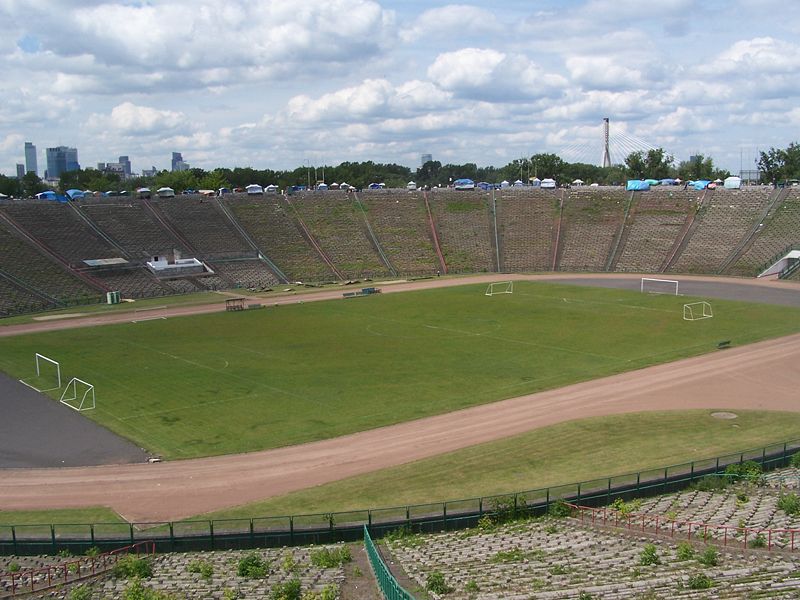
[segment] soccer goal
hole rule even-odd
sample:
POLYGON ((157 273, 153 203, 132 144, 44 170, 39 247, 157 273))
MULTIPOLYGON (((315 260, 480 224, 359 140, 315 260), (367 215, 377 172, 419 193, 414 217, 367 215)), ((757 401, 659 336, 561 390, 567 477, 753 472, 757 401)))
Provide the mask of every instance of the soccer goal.
POLYGON ((96 404, 95 399, 95 391, 94 386, 78 378, 72 378, 61 395, 60 402, 78 411, 90 410, 95 408, 96 404))
POLYGON ((683 309, 683 319, 690 321, 712 318, 713 316, 712 308, 709 302, 705 301, 684 304, 683 309))
POLYGON ((20 382, 38 392, 45 392, 60 389, 62 385, 60 363, 57 361, 38 353, 35 353, 35 362, 36 378, 20 379, 20 382))
POLYGON ((500 282, 490 283, 487 288, 485 294, 487 296, 491 296, 499 294, 513 294, 513 281, 507 281, 505 282, 500 282))
POLYGON ((673 280, 650 278, 643 278, 641 280, 641 284, 640 291, 643 293, 662 294, 679 295, 679 281, 673 280))

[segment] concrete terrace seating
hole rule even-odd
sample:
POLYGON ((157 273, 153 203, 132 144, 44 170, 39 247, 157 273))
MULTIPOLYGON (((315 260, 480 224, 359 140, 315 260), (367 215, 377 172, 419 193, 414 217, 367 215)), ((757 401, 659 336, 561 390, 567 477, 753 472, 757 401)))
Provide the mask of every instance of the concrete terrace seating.
POLYGON ((725 260, 747 234, 768 204, 773 190, 769 188, 747 188, 740 190, 728 190, 720 189, 707 191, 707 203, 705 208, 701 208, 697 216, 697 227, 685 248, 669 271, 677 273, 713 273, 719 270, 725 260))
POLYGON ((507 188, 496 192, 498 230, 501 241, 501 263, 503 271, 546 271, 552 269, 552 240, 560 202, 560 193, 554 190, 543 190, 535 188, 507 188))
POLYGON ((791 189, 785 201, 765 220, 764 225, 759 231, 752 245, 727 272, 731 274, 746 276, 755 276, 768 265, 768 261, 772 261, 777 255, 793 244, 800 244, 800 190, 791 189))
POLYGON ((334 264, 345 277, 354 278, 381 276, 388 274, 389 270, 382 262, 367 233, 363 214, 354 201, 346 192, 334 191, 302 192, 291 196, 290 201, 311 234, 334 264))
POLYGON ((626 237, 614 270, 624 272, 655 273, 659 271, 679 237, 690 213, 694 208, 698 192, 671 186, 667 188, 653 188, 649 191, 636 193, 628 219, 626 237))
POLYGON ((176 248, 185 255, 186 251, 177 240, 166 231, 140 203, 127 199, 102 198, 86 200, 76 205, 83 211, 110 237, 128 251, 132 257, 147 258, 157 255, 164 255, 176 248))
POLYGON ((224 201, 239 222, 265 255, 269 257, 286 275, 292 281, 330 281, 336 278, 328 267, 297 229, 280 196, 272 195, 260 196, 254 199, 244 196, 227 196, 224 201))
POLYGON ((229 258, 254 255, 254 251, 240 236, 226 217, 218 208, 213 200, 195 196, 182 196, 173 198, 161 198, 150 200, 151 204, 158 209, 166 216, 170 223, 188 242, 197 251, 199 259, 229 258))
POLYGON ((93 273, 91 274, 112 290, 120 291, 123 298, 142 298, 162 296, 170 294, 170 288, 166 287, 144 267, 93 273))
POLYGON ((455 589, 451 597, 468 598, 466 585, 473 580, 478 587, 480 598, 577 598, 582 591, 594 598, 674 597, 735 598, 747 597, 749 593, 767 590, 775 592, 775 597, 791 597, 800 587, 800 580, 796 572, 800 557, 762 553, 724 552, 717 567, 705 567, 696 560, 678 561, 676 554, 677 542, 591 528, 573 519, 556 521, 531 521, 506 525, 493 532, 483 533, 477 530, 422 536, 390 542, 389 547, 394 558, 400 562, 410 577, 423 587, 430 572, 441 571, 446 582, 455 589), (687 588, 688 577, 702 571, 716 583, 712 589, 695 592, 687 588), (639 563, 645 543, 655 543, 661 564, 644 566, 639 563))
POLYGON ((400 274, 429 274, 434 273, 441 268, 433 246, 427 212, 421 192, 410 192, 403 190, 378 190, 361 192, 358 196, 367 210, 367 217, 373 230, 390 262, 400 274))
POLYGON ((254 289, 265 289, 270 288, 279 283, 277 279, 264 262, 258 259, 250 260, 219 261, 214 263, 214 267, 217 271, 222 273, 235 282, 238 287, 254 289))
POLYGON ((0 316, 7 316, 15 314, 36 311, 47 308, 52 308, 53 304, 34 294, 13 284, 0 276, 0 316))
POLYGON ((605 189, 598 191, 572 188, 565 200, 561 226, 560 259, 556 269, 562 271, 603 271, 623 222, 625 207, 629 193, 621 189, 605 189))
POLYGON ((0 269, 18 278, 36 289, 56 298, 63 299, 91 296, 98 296, 99 292, 71 273, 60 264, 43 254, 26 240, 20 238, 17 233, 9 229, 5 222, 0 221, 0 269))
POLYGON ((84 259, 99 259, 120 257, 120 252, 97 235, 72 209, 69 205, 51 201, 39 201, 32 200, 3 204, 0 208, 10 216, 29 233, 71 264, 75 268, 84 268, 84 259))
POLYGON ((449 273, 468 272, 496 271, 496 261, 493 248, 494 226, 490 218, 491 192, 487 193, 479 190, 473 191, 458 191, 447 189, 435 188, 427 193, 432 214, 436 225, 442 251, 449 273))

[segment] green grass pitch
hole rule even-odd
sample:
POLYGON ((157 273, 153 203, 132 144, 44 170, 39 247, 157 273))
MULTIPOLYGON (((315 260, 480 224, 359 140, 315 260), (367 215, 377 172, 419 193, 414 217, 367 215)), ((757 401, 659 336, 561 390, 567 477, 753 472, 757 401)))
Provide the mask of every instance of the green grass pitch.
POLYGON ((800 331, 800 311, 794 308, 713 300, 714 318, 691 322, 682 319, 682 306, 692 298, 529 282, 515 282, 515 293, 486 297, 484 284, 442 289, 292 305, 233 313, 221 313, 37 334, 4 339, 0 347, 0 369, 18 378, 31 378, 35 351, 60 361, 65 382, 74 375, 95 385, 98 409, 83 414, 169 459, 258 450, 327 438, 573 383, 711 351, 725 338, 737 345, 800 331))

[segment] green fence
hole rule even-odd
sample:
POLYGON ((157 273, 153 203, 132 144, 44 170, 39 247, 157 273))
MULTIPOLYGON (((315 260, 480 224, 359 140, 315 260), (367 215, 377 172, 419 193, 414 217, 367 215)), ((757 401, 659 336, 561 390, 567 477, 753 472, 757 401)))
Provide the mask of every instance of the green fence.
POLYGON ((424 533, 474 527, 482 516, 510 510, 516 514, 539 515, 546 513, 551 503, 562 499, 587 506, 602 506, 620 498, 624 500, 668 493, 683 489, 706 475, 723 472, 728 465, 753 460, 769 470, 787 466, 793 454, 800 451, 800 438, 790 441, 691 462, 556 486, 481 497, 342 512, 235 519, 193 520, 175 522, 18 525, 0 523, 0 555, 55 554, 63 549, 79 555, 94 545, 104 551, 145 540, 155 540, 159 552, 237 549, 292 546, 361 541, 365 525, 376 538, 401 527, 424 533))
POLYGON ((369 558, 370 563, 381 591, 386 600, 415 600, 413 596, 400 585, 383 560, 370 536, 367 526, 363 526, 363 533, 364 545, 369 558))

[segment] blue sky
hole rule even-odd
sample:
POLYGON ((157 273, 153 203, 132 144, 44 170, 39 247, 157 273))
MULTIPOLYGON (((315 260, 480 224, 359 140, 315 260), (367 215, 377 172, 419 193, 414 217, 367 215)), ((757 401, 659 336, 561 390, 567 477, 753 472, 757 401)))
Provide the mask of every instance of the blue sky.
MULTIPOLYGON (((517 157, 553 151, 568 160, 601 161, 601 118, 609 116, 613 138, 637 139, 664 148, 680 161, 697 152, 714 158, 716 164, 734 171, 752 166, 758 149, 785 146, 800 139, 800 3, 782 1, 604 0, 481 2, 399 2, 364 0, 159 0, 124 2, 93 0, 0 0, 0 71, 5 75, 0 109, 0 173, 13 174, 15 164, 24 160, 24 141, 37 144, 41 169, 46 146, 76 146, 83 167, 129 155, 136 171, 149 167, 168 168, 171 151, 180 151, 190 164, 204 168, 243 166, 278 169, 364 160, 418 166, 422 152, 444 162, 502 166, 517 157)), ((623 149, 612 144, 612 159, 623 160, 623 149)))

